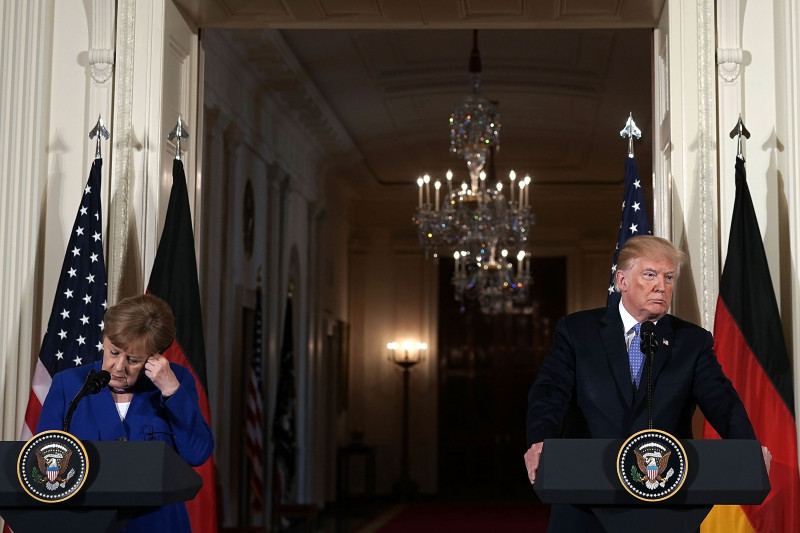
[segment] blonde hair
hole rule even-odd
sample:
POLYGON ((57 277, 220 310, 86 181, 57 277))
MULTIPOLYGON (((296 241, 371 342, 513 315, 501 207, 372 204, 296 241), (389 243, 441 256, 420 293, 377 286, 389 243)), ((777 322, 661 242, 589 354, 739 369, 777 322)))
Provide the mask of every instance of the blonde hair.
POLYGON ((127 351, 133 349, 142 350, 144 356, 163 352, 172 344, 176 333, 173 314, 168 304, 158 297, 148 294, 144 294, 126 298, 107 310, 104 317, 104 335, 117 347, 127 351))
MULTIPOLYGON (((668 259, 676 266, 676 275, 680 273, 680 270, 686 259, 686 254, 682 251, 676 248, 671 242, 664 238, 648 235, 643 235, 630 238, 626 242, 619 254, 617 264, 617 271, 627 271, 634 265, 637 260, 643 257, 655 257, 668 259)), ((615 275, 614 280, 614 287, 617 292, 620 290, 615 275)))

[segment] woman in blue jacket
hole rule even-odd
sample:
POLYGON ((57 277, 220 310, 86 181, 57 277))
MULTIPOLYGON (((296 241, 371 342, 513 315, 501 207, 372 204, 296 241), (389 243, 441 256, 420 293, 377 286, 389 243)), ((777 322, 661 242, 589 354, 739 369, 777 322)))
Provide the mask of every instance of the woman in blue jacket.
MULTIPOLYGON (((70 433, 80 439, 93 441, 128 440, 144 441, 157 440, 165 441, 190 465, 199 466, 209 458, 213 449, 213 435, 198 406, 198 395, 193 376, 188 369, 168 361, 162 354, 172 343, 175 337, 174 317, 168 305, 157 297, 145 294, 124 299, 107 311, 104 317, 103 360, 57 373, 54 377, 39 418, 37 432, 61 428, 69 405, 83 384, 90 370, 107 370, 111 377, 108 387, 97 394, 84 397, 73 414, 70 433)), ((191 532, 188 514, 183 503, 165 506, 130 520, 122 531, 127 533, 163 531, 176 533, 191 532)))

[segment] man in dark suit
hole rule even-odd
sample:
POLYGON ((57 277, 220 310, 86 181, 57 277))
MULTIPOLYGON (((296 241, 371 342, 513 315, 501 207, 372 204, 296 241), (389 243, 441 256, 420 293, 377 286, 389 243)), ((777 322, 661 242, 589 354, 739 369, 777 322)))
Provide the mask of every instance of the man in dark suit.
MULTIPOLYGON (((528 448, 525 459, 530 481, 534 483, 544 438, 625 438, 648 427, 646 372, 642 371, 641 357, 629 357, 629 347, 638 345, 638 325, 645 321, 654 322, 659 346, 653 361, 653 427, 670 433, 679 439, 692 439, 692 418, 697 405, 722 438, 755 439, 755 434, 741 400, 714 355, 712 334, 704 329, 667 313, 684 254, 665 239, 651 236, 630 238, 620 252, 614 285, 621 293, 620 305, 574 313, 561 318, 556 327, 553 347, 547 356, 530 391, 526 425, 528 448)), ((604 532, 603 528, 587 507, 553 504, 549 531, 604 532)), ((769 453, 764 449, 766 462, 769 453)))

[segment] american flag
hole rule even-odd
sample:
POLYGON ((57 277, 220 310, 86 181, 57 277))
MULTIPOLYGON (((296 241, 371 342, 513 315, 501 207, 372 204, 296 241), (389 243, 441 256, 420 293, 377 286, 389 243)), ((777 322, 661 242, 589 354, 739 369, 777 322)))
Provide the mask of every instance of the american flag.
POLYGON ((253 346, 250 377, 248 387, 245 421, 245 439, 246 453, 250 463, 250 471, 249 482, 251 490, 250 495, 250 509, 256 513, 261 513, 263 506, 263 464, 262 460, 264 456, 263 431, 262 368, 262 316, 261 293, 260 287, 256 294, 253 346))
POLYGON ((620 293, 614 290, 614 279, 616 272, 619 253, 626 241, 633 236, 646 235, 651 233, 647 217, 647 213, 641 181, 639 177, 636 161, 633 157, 626 157, 625 168, 625 188, 623 198, 621 219, 608 288, 607 307, 619 305, 620 293))
POLYGON ((51 384, 53 375, 58 371, 94 362, 102 358, 103 318, 107 305, 106 298, 107 292, 102 239, 101 178, 102 159, 95 159, 93 163, 68 243, 46 332, 43 340, 35 370, 22 433, 22 440, 30 439, 36 427, 43 403, 51 384))

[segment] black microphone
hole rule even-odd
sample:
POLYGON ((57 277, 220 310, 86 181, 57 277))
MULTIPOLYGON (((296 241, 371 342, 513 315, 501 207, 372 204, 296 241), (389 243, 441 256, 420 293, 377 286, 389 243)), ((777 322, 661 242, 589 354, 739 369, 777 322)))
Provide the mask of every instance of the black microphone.
POLYGON ((86 382, 87 390, 87 394, 95 394, 107 386, 110 381, 111 377, 109 372, 105 370, 101 370, 98 372, 94 373, 90 370, 90 375, 93 379, 89 380, 88 377, 86 382))
POLYGON ((641 324, 640 333, 641 344, 640 346, 643 353, 647 355, 652 355, 658 350, 658 341, 655 332, 655 323, 648 321, 646 321, 641 324))
POLYGON ((102 390, 110 381, 111 376, 109 372, 104 370, 97 372, 90 370, 83 385, 71 402, 70 404, 62 427, 63 431, 68 432, 73 414, 80 400, 84 397, 91 394, 95 394, 102 390))

